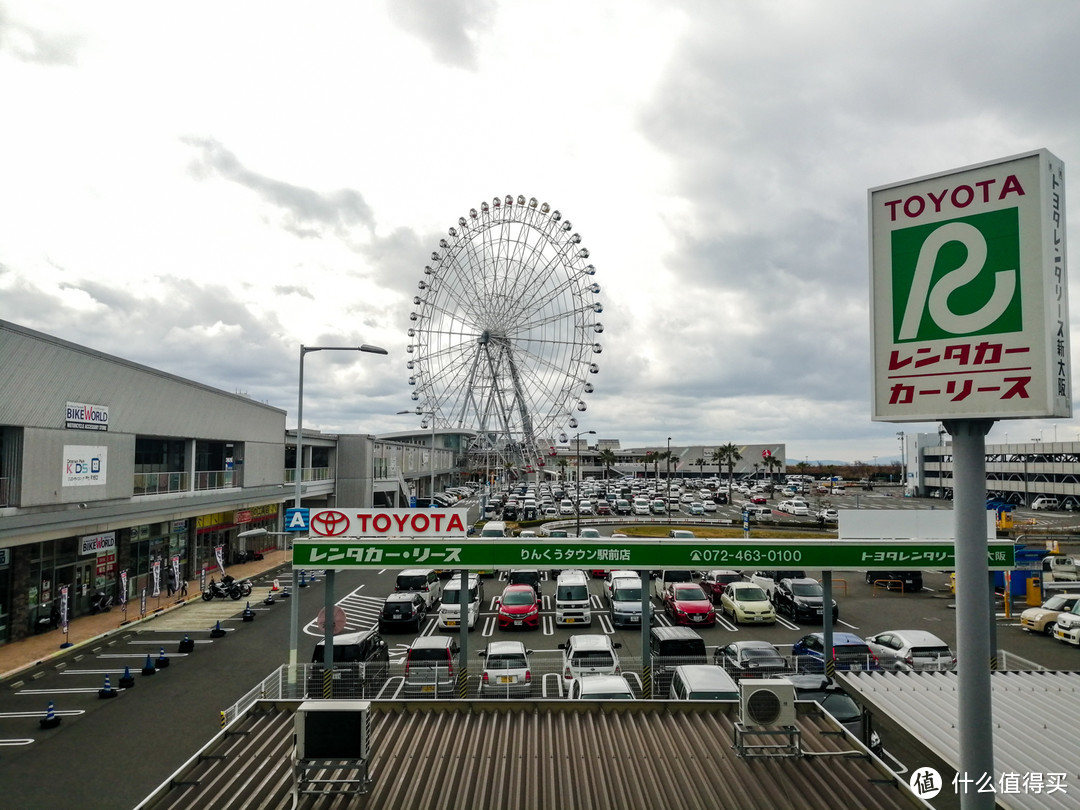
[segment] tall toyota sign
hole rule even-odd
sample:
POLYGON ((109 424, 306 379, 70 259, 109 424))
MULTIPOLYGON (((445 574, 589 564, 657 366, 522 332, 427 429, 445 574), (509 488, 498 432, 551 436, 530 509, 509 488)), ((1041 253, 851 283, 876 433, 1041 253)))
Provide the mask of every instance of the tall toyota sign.
POLYGON ((1064 169, 1061 161, 1045 149, 870 190, 871 329, 873 366, 872 420, 901 422, 980 419, 1068 417, 1072 415, 1066 263, 1064 169))

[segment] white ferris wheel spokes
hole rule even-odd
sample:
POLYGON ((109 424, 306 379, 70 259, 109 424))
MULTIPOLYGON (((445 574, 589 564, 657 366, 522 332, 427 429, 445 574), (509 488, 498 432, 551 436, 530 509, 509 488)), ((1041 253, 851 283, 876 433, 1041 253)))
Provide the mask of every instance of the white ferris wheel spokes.
POLYGON ((603 350, 596 335, 604 330, 597 317, 602 311, 589 254, 569 221, 545 203, 507 195, 470 211, 441 241, 424 270, 411 319, 408 367, 415 400, 443 426, 478 431, 477 453, 486 456, 486 464, 525 469, 544 465, 545 450, 577 424, 576 413, 587 409, 583 396, 594 388, 587 378, 599 370, 594 356, 603 350))

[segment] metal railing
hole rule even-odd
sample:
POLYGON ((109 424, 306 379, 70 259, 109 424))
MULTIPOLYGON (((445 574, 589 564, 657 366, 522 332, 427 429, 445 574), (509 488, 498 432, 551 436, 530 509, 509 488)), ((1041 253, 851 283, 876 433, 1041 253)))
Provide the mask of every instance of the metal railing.
MULTIPOLYGON (((333 478, 331 467, 320 467, 318 468, 304 468, 302 471, 302 479, 304 482, 327 481, 333 478)), ((296 478, 296 472, 295 468, 287 468, 284 472, 284 483, 291 484, 295 484, 296 478)))
POLYGON ((135 473, 133 495, 146 495, 172 493, 187 491, 190 489, 190 478, 186 472, 162 472, 158 473, 135 473))

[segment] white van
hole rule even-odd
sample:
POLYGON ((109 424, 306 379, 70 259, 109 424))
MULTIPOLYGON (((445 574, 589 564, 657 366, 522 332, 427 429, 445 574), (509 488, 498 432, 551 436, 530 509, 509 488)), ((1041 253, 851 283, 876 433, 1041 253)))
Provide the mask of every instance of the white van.
POLYGON ((556 583, 555 606, 555 625, 566 625, 571 624, 592 625, 591 617, 590 596, 588 586, 588 579, 582 570, 565 570, 559 574, 556 583))
POLYGON ((634 515, 650 515, 650 501, 646 498, 634 498, 632 506, 632 511, 634 515))
POLYGON ((1055 497, 1049 497, 1043 496, 1035 499, 1032 504, 1030 509, 1037 510, 1054 510, 1059 509, 1059 500, 1055 497))
MULTIPOLYGON (((461 589, 461 575, 457 574, 445 583, 442 593, 442 600, 438 615, 438 629, 443 630, 455 630, 460 627, 461 619, 460 601, 461 589)), ((483 584, 478 574, 468 574, 469 602, 467 622, 469 630, 473 628, 478 620, 483 598, 483 584)))
POLYGON ((505 521, 489 521, 481 528, 480 537, 507 537, 507 527, 505 521))

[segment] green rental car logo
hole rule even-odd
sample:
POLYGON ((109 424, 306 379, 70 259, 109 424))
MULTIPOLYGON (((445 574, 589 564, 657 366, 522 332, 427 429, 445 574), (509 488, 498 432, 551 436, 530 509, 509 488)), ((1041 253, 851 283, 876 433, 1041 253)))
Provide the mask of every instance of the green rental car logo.
POLYGON ((1022 332, 1022 312, 1019 280, 1020 250, 1018 209, 1010 208, 937 223, 896 230, 892 234, 893 331, 895 342, 904 342, 1022 332))

